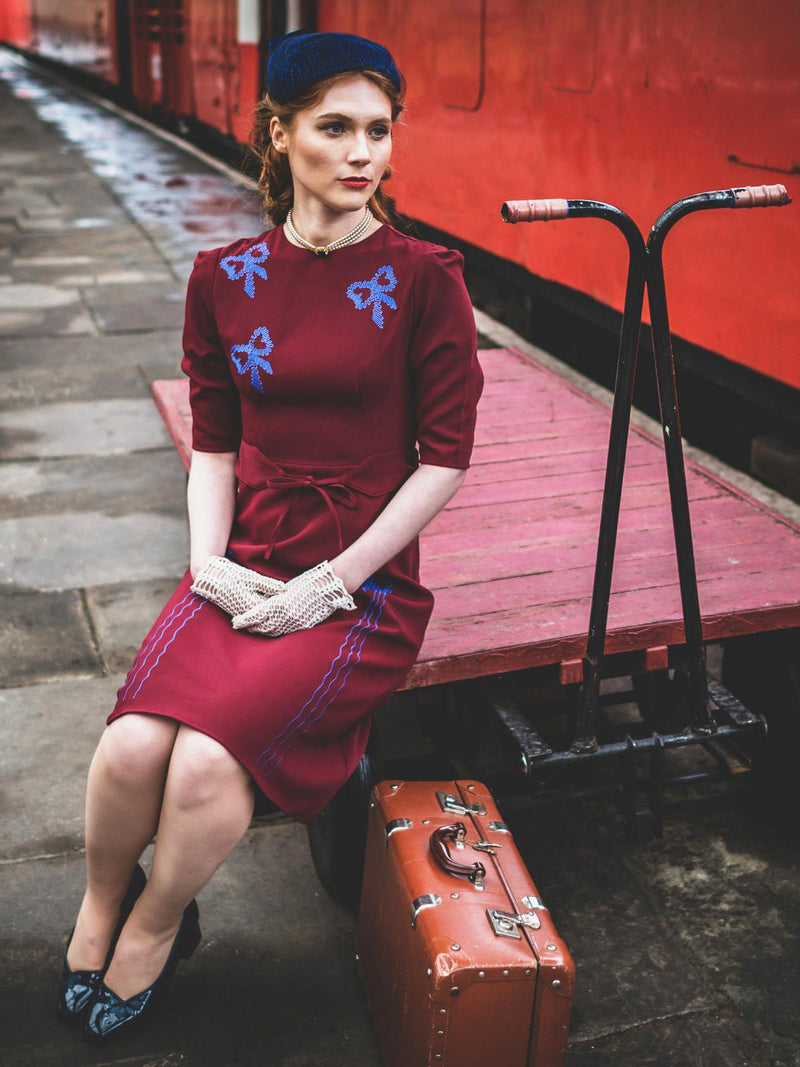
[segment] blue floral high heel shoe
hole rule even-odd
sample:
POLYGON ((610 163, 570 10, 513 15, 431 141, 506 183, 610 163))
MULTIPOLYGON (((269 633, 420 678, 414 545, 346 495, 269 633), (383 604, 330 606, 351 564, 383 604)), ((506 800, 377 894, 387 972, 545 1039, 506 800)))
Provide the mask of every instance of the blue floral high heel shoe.
POLYGON ((70 933, 64 957, 62 976, 58 992, 56 1011, 58 1020, 64 1023, 73 1024, 83 1021, 98 986, 111 960, 118 937, 136 901, 146 885, 146 874, 138 864, 135 869, 120 908, 120 916, 102 969, 89 971, 72 971, 67 962, 67 955, 74 930, 70 933))
POLYGON ((97 1045, 139 1028, 151 1015, 164 996, 180 959, 189 959, 199 944, 201 937, 197 904, 193 899, 185 910, 169 955, 161 972, 151 986, 124 1001, 100 980, 91 1004, 84 1030, 85 1039, 90 1044, 97 1045))

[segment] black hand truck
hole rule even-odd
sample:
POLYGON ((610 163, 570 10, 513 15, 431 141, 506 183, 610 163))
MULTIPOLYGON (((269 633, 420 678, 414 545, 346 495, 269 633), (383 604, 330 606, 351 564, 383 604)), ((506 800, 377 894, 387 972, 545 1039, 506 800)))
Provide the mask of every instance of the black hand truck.
POLYGON ((661 832, 664 751, 695 743, 705 737, 724 738, 766 734, 765 718, 752 713, 730 692, 707 675, 698 592, 663 265, 663 244, 668 233, 682 217, 701 210, 782 206, 792 201, 782 185, 706 191, 675 202, 657 218, 646 241, 628 214, 605 202, 579 199, 559 199, 508 201, 500 209, 503 220, 510 223, 593 217, 608 220, 621 231, 628 245, 629 258, 588 635, 580 703, 569 748, 556 752, 512 710, 493 700, 494 707, 523 749, 531 773, 541 774, 550 768, 621 756, 625 762, 623 800, 625 824, 630 836, 644 838, 661 832), (674 664, 678 690, 684 692, 683 711, 673 716, 668 732, 654 732, 649 737, 600 743, 597 736, 601 676, 631 408, 635 381, 645 287, 648 294, 659 405, 666 459, 673 529, 679 576, 685 641, 674 664), (643 751, 650 754, 649 809, 638 806, 636 791, 638 758, 643 751))

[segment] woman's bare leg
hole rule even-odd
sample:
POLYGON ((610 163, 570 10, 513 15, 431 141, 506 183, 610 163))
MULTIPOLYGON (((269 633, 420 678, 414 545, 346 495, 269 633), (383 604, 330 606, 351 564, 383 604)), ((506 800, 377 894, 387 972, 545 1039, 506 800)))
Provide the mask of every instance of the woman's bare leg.
POLYGON ((110 725, 102 735, 90 768, 87 786, 86 821, 87 886, 68 952, 68 962, 71 970, 97 970, 103 966, 119 915, 119 909, 136 863, 155 832, 171 753, 179 728, 178 722, 157 716, 126 714, 110 725))
POLYGON ((150 986, 162 971, 179 926, 183 911, 242 837, 252 819, 254 792, 249 774, 222 745, 205 735, 182 724, 172 750, 162 804, 151 875, 122 932, 105 979, 106 985, 124 1000, 150 986))

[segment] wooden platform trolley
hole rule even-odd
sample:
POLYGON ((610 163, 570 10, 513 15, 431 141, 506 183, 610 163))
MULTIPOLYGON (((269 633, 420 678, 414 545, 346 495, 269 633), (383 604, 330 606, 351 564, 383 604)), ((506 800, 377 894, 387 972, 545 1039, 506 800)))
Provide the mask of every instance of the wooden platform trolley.
MULTIPOLYGON (((392 711, 378 712, 369 749, 353 777, 308 829, 314 862, 325 887, 340 900, 354 904, 360 889, 369 791, 379 779, 480 778, 504 804, 518 798, 533 804, 574 791, 614 788, 620 795, 626 831, 640 841, 661 832, 663 784, 674 778, 671 751, 701 745, 709 766, 687 776, 724 775, 768 759, 767 781, 797 789, 793 770, 800 747, 797 668, 800 627, 800 527, 693 462, 684 463, 662 264, 663 241, 678 219, 698 210, 776 206, 790 202, 782 186, 705 192, 677 202, 659 216, 646 242, 631 219, 612 205, 587 200, 507 202, 502 215, 510 222, 599 217, 620 228, 630 257, 613 411, 531 356, 512 348, 480 351, 487 384, 479 408, 473 463, 464 486, 421 536, 423 581, 435 592, 436 606, 419 656, 396 700, 403 729, 391 732, 392 711), (629 422, 645 288, 649 298, 664 444, 629 422), (724 642, 723 684, 706 676, 705 642, 724 642), (422 741, 421 754, 407 751, 411 732, 422 741), (619 716, 619 707, 634 700, 639 714, 619 716)), ((155 399, 187 465, 190 447, 190 418, 186 382, 156 382, 155 399)))

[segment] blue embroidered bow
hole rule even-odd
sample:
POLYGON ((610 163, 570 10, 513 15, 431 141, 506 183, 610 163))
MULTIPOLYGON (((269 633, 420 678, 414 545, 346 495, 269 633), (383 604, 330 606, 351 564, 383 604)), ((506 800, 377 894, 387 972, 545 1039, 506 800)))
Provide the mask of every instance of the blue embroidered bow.
POLYGON ((264 357, 268 356, 274 347, 269 333, 266 327, 258 327, 253 333, 248 343, 233 346, 231 350, 231 359, 235 367, 240 374, 245 374, 249 369, 251 383, 259 392, 264 393, 264 386, 258 370, 263 369, 268 375, 273 373, 271 365, 264 357), (247 355, 246 361, 237 358, 236 353, 243 353, 247 355))
POLYGON ((255 275, 267 280, 268 276, 266 271, 262 265, 271 253, 264 242, 252 246, 241 255, 230 255, 220 260, 220 266, 232 281, 245 277, 244 291, 252 299, 255 295, 255 275))
POLYGON ((392 309, 396 309, 397 305, 394 299, 387 294, 395 289, 398 282, 391 266, 387 265, 378 270, 370 280, 354 282, 347 288, 347 295, 353 302, 357 309, 363 309, 372 305, 372 320, 381 330, 384 325, 383 303, 392 309))

